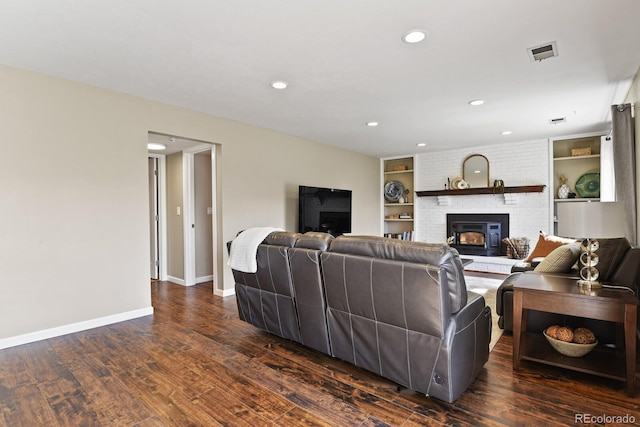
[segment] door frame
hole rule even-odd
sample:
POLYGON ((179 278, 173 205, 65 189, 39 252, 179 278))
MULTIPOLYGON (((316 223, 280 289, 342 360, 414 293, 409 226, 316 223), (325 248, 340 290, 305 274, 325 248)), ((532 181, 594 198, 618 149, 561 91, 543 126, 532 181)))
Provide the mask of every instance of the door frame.
POLYGON ((157 198, 159 222, 158 223, 158 250, 159 272, 159 280, 164 281, 168 280, 167 265, 167 243, 166 192, 166 156, 162 154, 148 153, 148 158, 153 158, 157 159, 158 177, 157 176, 158 190, 158 194, 157 198))
POLYGON ((183 150, 183 202, 184 258, 184 286, 192 286, 196 284, 195 233, 195 201, 194 158, 195 154, 206 151, 210 151, 211 155, 212 213, 211 217, 212 225, 212 256, 214 291, 219 285, 220 278, 218 272, 217 218, 217 179, 216 169, 217 145, 210 143, 203 143, 196 146, 183 150))

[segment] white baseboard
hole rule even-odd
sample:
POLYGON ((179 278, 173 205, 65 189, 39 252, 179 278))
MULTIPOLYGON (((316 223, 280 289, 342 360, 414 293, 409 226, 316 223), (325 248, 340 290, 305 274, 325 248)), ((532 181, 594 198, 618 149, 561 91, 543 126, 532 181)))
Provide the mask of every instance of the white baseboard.
POLYGON ((230 289, 222 290, 222 291, 216 288, 215 290, 214 288, 214 295, 222 297, 233 296, 235 295, 235 289, 230 289))
POLYGON ((185 286, 185 282, 184 279, 179 278, 172 276, 167 276, 167 281, 180 285, 185 286))
POLYGON ((103 317, 61 326, 12 337, 0 339, 0 349, 12 347, 68 334, 82 331, 120 322, 150 315, 154 312, 153 306, 145 308, 103 317))
MULTIPOLYGON (((185 280, 183 279, 172 276, 167 276, 166 280, 179 285, 183 286, 187 286, 185 280)), ((213 275, 211 275, 207 276, 197 277, 195 280, 195 284, 204 283, 204 282, 213 281, 213 275)))
POLYGON ((197 277, 196 280, 196 284, 212 281, 213 281, 213 275, 209 275, 207 276, 197 277))

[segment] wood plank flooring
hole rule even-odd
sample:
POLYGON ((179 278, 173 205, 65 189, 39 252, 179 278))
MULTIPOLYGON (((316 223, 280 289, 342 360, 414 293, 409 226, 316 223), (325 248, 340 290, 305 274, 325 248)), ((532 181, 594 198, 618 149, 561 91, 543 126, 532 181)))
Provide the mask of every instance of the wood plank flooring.
POLYGON ((452 405, 398 388, 395 384, 341 361, 262 332, 238 319, 234 297, 224 298, 212 296, 211 283, 188 288, 165 282, 153 282, 151 287, 155 315, 0 351, 0 427, 29 426, 404 426, 426 426, 534 425, 557 426, 574 424, 576 414, 635 417, 635 424, 640 423, 640 392, 633 398, 627 397, 623 383, 530 363, 523 363, 523 370, 512 372, 512 335, 504 334, 494 349, 487 364, 471 387, 452 405))

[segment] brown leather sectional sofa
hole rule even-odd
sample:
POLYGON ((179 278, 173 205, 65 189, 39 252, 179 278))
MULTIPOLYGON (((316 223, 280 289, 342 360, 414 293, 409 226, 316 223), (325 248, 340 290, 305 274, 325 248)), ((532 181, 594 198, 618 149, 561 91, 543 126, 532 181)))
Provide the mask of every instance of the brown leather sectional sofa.
POLYGON ((482 296, 467 291, 461 262, 457 251, 451 248, 370 236, 341 236, 335 239, 328 234, 312 232, 304 234, 277 232, 269 235, 258 247, 258 272, 246 273, 234 270, 236 296, 240 318, 259 328, 364 368, 408 388, 448 402, 453 402, 468 388, 488 359, 491 334, 491 311, 482 296))
MULTIPOLYGON (((598 252, 601 262, 596 266, 601 272, 600 280, 607 285, 618 286, 629 288, 638 298, 640 290, 640 247, 631 247, 626 239, 600 239, 600 248, 598 252)), ((540 312, 531 309, 527 316, 527 331, 541 331, 552 324, 568 325, 574 327, 583 326, 588 327, 594 331, 600 343, 605 344, 616 344, 616 337, 615 323, 578 318, 559 314, 540 312)), ((551 274, 579 278, 578 270, 572 270, 566 273, 543 273, 535 271, 516 272, 507 277, 497 290, 496 303, 496 312, 498 316, 498 326, 507 331, 513 331, 513 283, 522 274, 536 275, 551 274)), ((638 317, 638 324, 640 328, 640 311, 638 317)), ((640 329, 637 335, 640 336, 640 329)))

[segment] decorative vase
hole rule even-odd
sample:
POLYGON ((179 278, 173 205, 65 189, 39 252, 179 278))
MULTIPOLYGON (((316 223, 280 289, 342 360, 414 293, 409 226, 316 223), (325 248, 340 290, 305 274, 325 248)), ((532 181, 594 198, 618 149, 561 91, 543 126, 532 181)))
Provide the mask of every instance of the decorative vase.
POLYGON ((398 200, 398 203, 403 204, 405 203, 405 198, 402 196, 400 196, 398 200))
POLYGON ((558 192, 558 197, 561 199, 567 199, 569 195, 570 191, 570 189, 568 185, 567 184, 563 184, 559 187, 558 192))

